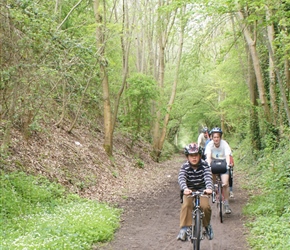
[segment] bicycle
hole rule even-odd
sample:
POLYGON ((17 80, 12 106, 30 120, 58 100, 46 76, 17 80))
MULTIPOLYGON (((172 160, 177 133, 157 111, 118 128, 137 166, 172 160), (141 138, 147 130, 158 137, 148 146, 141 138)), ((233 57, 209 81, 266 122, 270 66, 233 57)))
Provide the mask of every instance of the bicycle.
POLYGON ((222 182, 220 174, 226 173, 229 168, 225 160, 221 160, 220 159, 216 160, 213 160, 211 164, 211 169, 212 173, 216 175, 216 180, 214 186, 215 189, 212 196, 212 201, 214 204, 216 200, 217 202, 217 207, 219 212, 220 222, 223 223, 223 214, 224 198, 222 190, 224 185, 222 182))
POLYGON ((214 191, 212 197, 212 201, 214 204, 216 200, 217 202, 217 207, 219 212, 220 222, 223 223, 223 213, 224 197, 222 192, 222 188, 224 185, 222 183, 220 175, 217 175, 216 178, 216 184, 214 184, 214 191))
POLYGON ((193 245, 193 250, 200 250, 200 244, 201 240, 203 240, 207 234, 208 233, 204 230, 203 232, 202 218, 203 220, 204 213, 201 208, 200 203, 200 197, 205 194, 204 193, 199 191, 195 191, 188 195, 188 198, 194 198, 193 201, 192 221, 192 226, 187 229, 187 236, 188 240, 190 240, 193 245))

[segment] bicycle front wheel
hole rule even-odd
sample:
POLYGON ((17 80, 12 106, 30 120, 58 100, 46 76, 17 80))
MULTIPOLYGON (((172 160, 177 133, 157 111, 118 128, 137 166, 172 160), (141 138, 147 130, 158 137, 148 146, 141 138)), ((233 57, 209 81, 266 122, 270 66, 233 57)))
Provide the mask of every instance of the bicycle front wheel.
POLYGON ((220 222, 223 223, 223 205, 222 190, 222 186, 220 185, 218 186, 219 200, 219 210, 220 222))
POLYGON ((197 209, 196 212, 193 226, 192 227, 192 232, 193 246, 193 250, 200 250, 201 232, 202 223, 201 218, 202 220, 201 214, 201 210, 197 209))

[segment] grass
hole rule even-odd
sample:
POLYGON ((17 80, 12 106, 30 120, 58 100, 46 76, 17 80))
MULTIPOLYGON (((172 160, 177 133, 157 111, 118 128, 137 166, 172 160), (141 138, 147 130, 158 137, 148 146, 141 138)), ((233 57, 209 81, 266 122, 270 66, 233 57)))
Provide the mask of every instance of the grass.
POLYGON ((50 182, 42 177, 29 176, 21 172, 6 174, 1 172, 1 201, 0 205, 1 219, 0 223, 5 226, 1 226, 0 243, 1 241, 0 250, 19 249, 91 249, 93 244, 99 242, 105 242, 112 239, 115 231, 119 226, 121 210, 109 206, 92 200, 83 199, 76 195, 66 194, 65 190, 60 185, 50 182))
POLYGON ((290 249, 290 195, 289 191, 290 187, 290 146, 289 139, 287 138, 280 143, 278 148, 271 150, 265 150, 258 161, 254 164, 253 163, 248 163, 251 167, 244 167, 244 173, 249 176, 248 187, 251 187, 252 195, 247 205, 244 207, 243 212, 249 219, 246 225, 249 229, 248 241, 251 249, 258 250, 279 250, 290 249))

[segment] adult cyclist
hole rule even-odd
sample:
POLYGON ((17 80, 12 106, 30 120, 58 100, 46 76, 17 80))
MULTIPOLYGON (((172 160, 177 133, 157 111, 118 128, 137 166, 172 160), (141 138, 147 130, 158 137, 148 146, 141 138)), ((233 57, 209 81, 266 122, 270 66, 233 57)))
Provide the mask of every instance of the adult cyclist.
MULTIPOLYGON (((196 143, 192 143, 185 147, 184 152, 187 158, 187 160, 180 169, 178 177, 178 181, 180 188, 182 192, 182 205, 180 213, 180 231, 177 237, 178 240, 186 241, 186 236, 187 228, 192 225, 193 198, 186 197, 193 191, 203 191, 207 194, 211 194, 213 189, 212 176, 211 171, 206 162, 201 159, 201 149, 196 143)), ((209 240, 213 239, 213 232, 212 228, 210 224, 211 216, 211 207, 209 203, 209 198, 206 196, 201 196, 200 203, 202 209, 204 213, 203 222, 203 226, 205 227, 209 240)))
POLYGON ((198 147, 201 147, 202 151, 202 159, 205 160, 205 157, 204 152, 206 143, 209 138, 209 133, 207 132, 209 132, 207 127, 204 127, 198 137, 198 142, 197 140, 198 147))
POLYGON ((207 145, 212 139, 212 136, 211 131, 212 130, 208 131, 208 138, 205 143, 205 149, 207 145))
MULTIPOLYGON (((229 165, 230 167, 230 161, 231 149, 229 145, 226 141, 222 139, 222 134, 223 134, 222 130, 218 127, 214 127, 211 131, 212 139, 207 145, 206 149, 205 150, 206 160, 210 166, 212 160, 217 159, 225 159, 228 167, 229 165)), ((223 185, 223 192, 224 196, 225 212, 226 214, 230 214, 232 212, 230 207, 229 204, 229 169, 227 169, 227 173, 221 174, 221 178, 223 185)), ((213 176, 214 181, 216 177, 215 175, 214 175, 213 176)))

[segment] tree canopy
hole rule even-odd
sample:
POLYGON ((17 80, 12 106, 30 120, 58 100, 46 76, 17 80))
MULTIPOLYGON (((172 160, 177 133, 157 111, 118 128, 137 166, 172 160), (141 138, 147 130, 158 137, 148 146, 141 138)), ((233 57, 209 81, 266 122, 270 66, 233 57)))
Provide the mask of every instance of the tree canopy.
POLYGON ((152 143, 152 155, 157 161, 162 154, 164 142, 169 142, 178 147, 196 139, 200 128, 204 126, 210 127, 219 126, 224 130, 226 137, 250 137, 255 149, 259 150, 266 145, 261 139, 270 133, 277 141, 290 124, 289 97, 290 78, 289 69, 289 42, 288 25, 290 3, 286 1, 207 1, 155 0, 145 1, 119 0, 69 1, 63 0, 49 1, 21 1, 7 0, 0 4, 1 17, 1 126, 4 139, 0 148, 4 151, 9 145, 9 136, 11 129, 20 129, 28 140, 33 132, 41 131, 45 123, 62 127, 70 134, 78 124, 89 124, 91 120, 102 119, 96 126, 104 126, 104 146, 109 156, 113 154, 113 134, 115 130, 130 132, 133 141, 137 134, 152 143))

